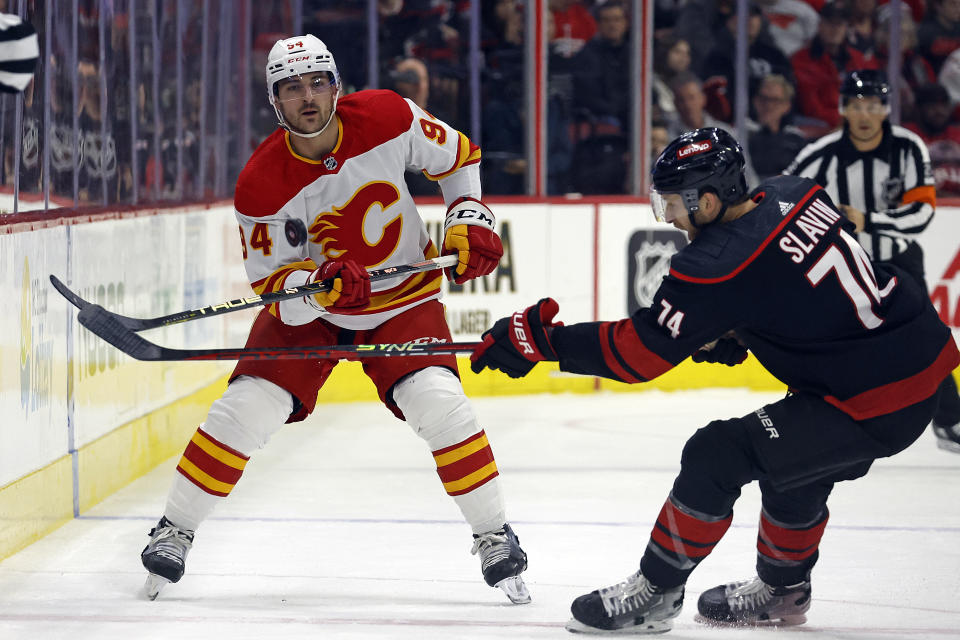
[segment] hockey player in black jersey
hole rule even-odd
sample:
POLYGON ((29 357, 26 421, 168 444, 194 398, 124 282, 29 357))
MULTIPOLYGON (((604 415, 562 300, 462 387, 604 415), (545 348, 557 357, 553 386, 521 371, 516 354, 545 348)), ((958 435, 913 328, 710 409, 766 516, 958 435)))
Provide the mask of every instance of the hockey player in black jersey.
MULTIPOLYGON (((803 148, 784 173, 811 178, 821 185, 855 227, 857 238, 873 262, 892 263, 916 279, 926 291, 923 251, 916 238, 929 224, 934 215, 936 196, 929 152, 922 139, 909 130, 890 123, 888 98, 890 91, 885 72, 878 70, 857 70, 849 73, 841 84, 839 109, 844 121, 842 129, 826 135, 803 148)), ((960 396, 954 378, 948 375, 940 385, 938 408, 933 417, 932 426, 939 448, 960 453, 960 396)))
POLYGON ((687 578, 726 533, 741 487, 757 479, 762 495, 755 578, 710 588, 698 600, 699 619, 717 623, 754 624, 770 621, 803 622, 811 601, 810 575, 828 516, 826 501, 835 482, 863 477, 876 458, 894 455, 918 438, 934 414, 937 386, 960 362, 958 347, 918 283, 893 265, 872 263, 852 235, 851 225, 820 186, 806 178, 780 175, 747 192, 742 151, 731 135, 719 129, 701 129, 682 135, 665 148, 653 168, 652 206, 658 217, 687 232, 692 242, 675 255, 651 306, 619 321, 581 323, 565 326, 554 321, 559 305, 549 297, 494 324, 472 356, 474 371, 496 368, 513 377, 525 376, 539 360, 555 360, 563 371, 635 383, 653 379, 692 355, 695 359, 737 364, 750 352, 790 390, 786 397, 741 418, 709 422, 688 440, 681 456, 681 468, 655 524, 637 572, 618 584, 581 596, 572 603, 571 631, 666 632, 680 611, 687 578))

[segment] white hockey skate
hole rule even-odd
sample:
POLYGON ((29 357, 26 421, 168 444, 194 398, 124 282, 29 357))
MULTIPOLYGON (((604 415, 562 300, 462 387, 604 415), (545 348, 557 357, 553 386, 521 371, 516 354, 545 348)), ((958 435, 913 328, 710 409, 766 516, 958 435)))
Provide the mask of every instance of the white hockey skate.
POLYGON ((578 597, 571 605, 572 618, 566 625, 566 629, 574 633, 584 633, 601 635, 624 634, 651 634, 668 632, 672 627, 672 621, 681 611, 684 595, 684 585, 667 589, 654 586, 639 571, 619 583, 578 597))
POLYGON ((513 604, 525 604, 531 602, 531 596, 520 574, 527 568, 527 556, 519 545, 519 540, 508 523, 502 529, 482 534, 475 534, 471 554, 480 554, 482 574, 488 586, 501 588, 513 604))
POLYGON ((805 613, 809 610, 811 602, 811 585, 808 581, 784 587, 775 587, 765 583, 758 576, 750 580, 744 580, 715 587, 702 593, 698 602, 699 615, 695 619, 699 622, 717 625, 747 626, 758 625, 798 625, 806 622, 805 613))
POLYGON ((150 532, 150 540, 141 554, 142 563, 149 573, 144 588, 145 595, 150 600, 155 600, 166 584, 178 582, 184 574, 186 557, 192 546, 194 531, 177 528, 164 517, 158 523, 150 532))

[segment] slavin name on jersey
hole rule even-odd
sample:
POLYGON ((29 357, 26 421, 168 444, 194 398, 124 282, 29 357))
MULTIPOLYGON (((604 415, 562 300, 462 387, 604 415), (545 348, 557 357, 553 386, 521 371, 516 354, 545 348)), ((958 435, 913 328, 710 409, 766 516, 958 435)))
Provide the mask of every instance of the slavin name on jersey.
POLYGON ((799 265, 804 259, 817 245, 820 240, 834 223, 841 219, 841 215, 819 199, 813 199, 807 207, 791 221, 788 229, 780 239, 778 244, 780 249, 790 255, 790 259, 799 265))

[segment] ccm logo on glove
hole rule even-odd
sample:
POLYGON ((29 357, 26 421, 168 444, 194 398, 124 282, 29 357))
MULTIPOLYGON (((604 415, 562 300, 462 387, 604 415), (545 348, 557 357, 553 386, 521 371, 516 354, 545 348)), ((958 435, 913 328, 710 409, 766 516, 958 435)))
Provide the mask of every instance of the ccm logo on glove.
POLYGON ((459 264, 446 270, 446 276, 457 284, 462 284, 471 279, 491 273, 497 266, 503 253, 501 240, 494 230, 495 218, 491 211, 481 201, 471 198, 463 197, 456 200, 449 209, 444 224, 444 237, 441 255, 457 254, 459 264))

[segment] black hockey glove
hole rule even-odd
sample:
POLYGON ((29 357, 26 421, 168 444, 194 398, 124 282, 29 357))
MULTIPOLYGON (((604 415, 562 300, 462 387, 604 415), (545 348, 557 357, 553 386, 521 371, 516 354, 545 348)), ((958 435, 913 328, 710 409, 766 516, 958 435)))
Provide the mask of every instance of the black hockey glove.
POLYGON ((512 378, 519 378, 525 376, 537 362, 544 360, 556 361, 558 358, 551 343, 548 328, 563 325, 552 321, 559 309, 558 303, 551 298, 544 298, 534 305, 499 320, 482 336, 483 342, 471 355, 471 369, 478 374, 485 368, 502 371, 512 378))
POLYGON ((731 367, 740 364, 746 360, 748 353, 747 348, 743 345, 734 337, 721 337, 709 348, 709 344, 695 352, 692 356, 694 362, 720 363, 731 367))

